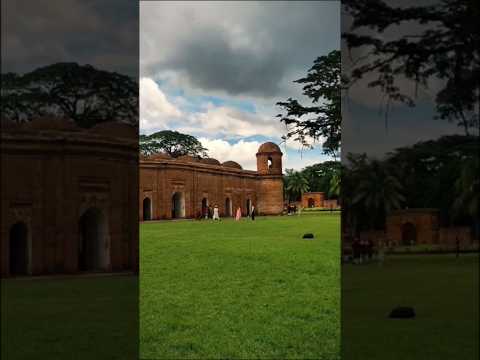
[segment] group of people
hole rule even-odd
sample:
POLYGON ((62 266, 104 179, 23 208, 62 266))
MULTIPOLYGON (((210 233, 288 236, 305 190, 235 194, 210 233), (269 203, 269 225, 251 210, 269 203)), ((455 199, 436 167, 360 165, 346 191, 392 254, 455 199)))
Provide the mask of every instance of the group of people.
MULTIPOLYGON (((208 207, 203 208, 203 213, 199 213, 197 217, 197 219, 205 219, 220 220, 219 211, 218 205, 215 204, 213 208, 210 204, 208 207)), ((251 220, 255 220, 256 211, 255 206, 252 205, 248 217, 252 218, 251 219, 251 220)), ((239 206, 236 211, 235 216, 235 220, 238 221, 242 218, 242 211, 240 206, 239 206)))
MULTIPOLYGON (((369 239, 365 240, 360 240, 357 236, 352 243, 352 249, 353 261, 355 264, 359 264, 367 262, 373 260, 375 252, 373 240, 369 239)), ((382 253, 383 246, 381 250, 379 245, 378 254, 380 258, 381 256, 383 261, 383 251, 382 253)))
POLYGON ((294 204, 289 204, 285 206, 287 208, 283 210, 285 211, 286 209, 287 215, 297 214, 297 212, 298 210, 296 205, 294 204))

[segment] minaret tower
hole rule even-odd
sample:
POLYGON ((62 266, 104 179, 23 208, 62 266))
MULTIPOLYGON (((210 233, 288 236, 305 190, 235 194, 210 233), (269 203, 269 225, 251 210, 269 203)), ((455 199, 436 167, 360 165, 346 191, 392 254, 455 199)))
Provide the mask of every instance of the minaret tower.
POLYGON ((257 159, 258 185, 258 201, 257 208, 259 213, 263 215, 278 215, 282 213, 284 204, 283 193, 282 155, 283 155, 278 145, 271 142, 268 142, 261 145, 256 155, 257 159))

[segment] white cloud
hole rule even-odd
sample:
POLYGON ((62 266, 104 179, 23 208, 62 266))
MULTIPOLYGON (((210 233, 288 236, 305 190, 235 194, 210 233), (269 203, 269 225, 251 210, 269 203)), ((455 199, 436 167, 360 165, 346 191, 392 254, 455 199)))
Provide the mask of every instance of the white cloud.
POLYGON ((144 132, 148 133, 154 130, 169 128, 169 124, 182 116, 182 112, 171 102, 170 102, 154 80, 145 77, 140 79, 140 128, 142 133, 144 132))
POLYGON ((258 135, 273 137, 280 137, 282 133, 282 126, 278 120, 269 117, 243 111, 231 107, 223 106, 216 107, 211 104, 206 104, 206 111, 191 114, 185 124, 179 127, 179 131, 192 132, 208 135, 213 133, 217 136, 222 137, 234 138, 258 135))
POLYGON ((231 160, 240 164, 244 169, 251 170, 256 170, 256 154, 261 143, 256 141, 247 141, 241 140, 232 144, 224 140, 218 139, 198 138, 202 145, 208 149, 208 155, 211 157, 223 162, 231 160))
MULTIPOLYGON (((256 154, 259 148, 262 143, 257 141, 247 141, 241 140, 233 144, 221 139, 210 139, 203 137, 198 139, 206 149, 207 147, 209 156, 223 162, 230 160, 237 162, 246 170, 257 170, 256 159, 256 154)), ((302 152, 288 148, 281 147, 283 154, 283 169, 292 168, 296 170, 300 170, 307 166, 331 159, 329 157, 322 155, 320 151, 306 151, 302 152)))

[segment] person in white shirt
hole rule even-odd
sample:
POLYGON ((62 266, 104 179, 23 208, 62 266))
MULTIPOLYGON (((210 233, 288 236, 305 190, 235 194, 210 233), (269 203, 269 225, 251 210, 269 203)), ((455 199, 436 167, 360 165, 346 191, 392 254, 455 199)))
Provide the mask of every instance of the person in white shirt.
POLYGON ((214 206, 213 215, 213 220, 220 220, 219 213, 219 209, 217 205, 214 206))

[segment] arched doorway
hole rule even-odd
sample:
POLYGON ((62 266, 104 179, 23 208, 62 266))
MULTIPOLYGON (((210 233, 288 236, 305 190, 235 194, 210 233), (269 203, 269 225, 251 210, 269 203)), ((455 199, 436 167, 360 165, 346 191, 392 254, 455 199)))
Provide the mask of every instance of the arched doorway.
POLYGON ((315 207, 315 202, 313 198, 309 198, 308 201, 308 207, 311 208, 315 207))
POLYGON ((251 200, 249 199, 247 199, 246 204, 246 210, 247 216, 250 216, 251 212, 251 200))
POLYGON ((78 267, 80 271, 107 271, 109 254, 107 240, 107 225, 105 217, 100 209, 92 207, 85 211, 81 217, 79 223, 79 227, 80 237, 78 253, 78 267))
POLYGON ((208 214, 208 200, 207 198, 203 198, 202 200, 201 209, 202 217, 204 217, 205 218, 208 214))
POLYGON ((172 197, 172 218, 184 218, 185 216, 185 205, 184 196, 182 192, 175 192, 172 197))
POLYGON ((272 157, 268 157, 267 162, 268 167, 269 171, 271 169, 273 165, 273 161, 272 157))
POLYGON ((227 197, 225 201, 225 216, 227 217, 231 217, 232 215, 232 206, 231 199, 227 197))
POLYGON ((29 253, 28 234, 28 230, 27 225, 23 222, 17 222, 10 228, 9 251, 9 265, 10 275, 14 276, 23 275, 27 275, 29 272, 29 253))
POLYGON ((143 201, 143 220, 146 221, 151 220, 151 211, 152 209, 151 202, 150 198, 146 197, 143 201))
POLYGON ((415 225, 409 222, 406 223, 401 226, 402 238, 402 244, 405 245, 412 245, 416 243, 416 229, 415 225))

